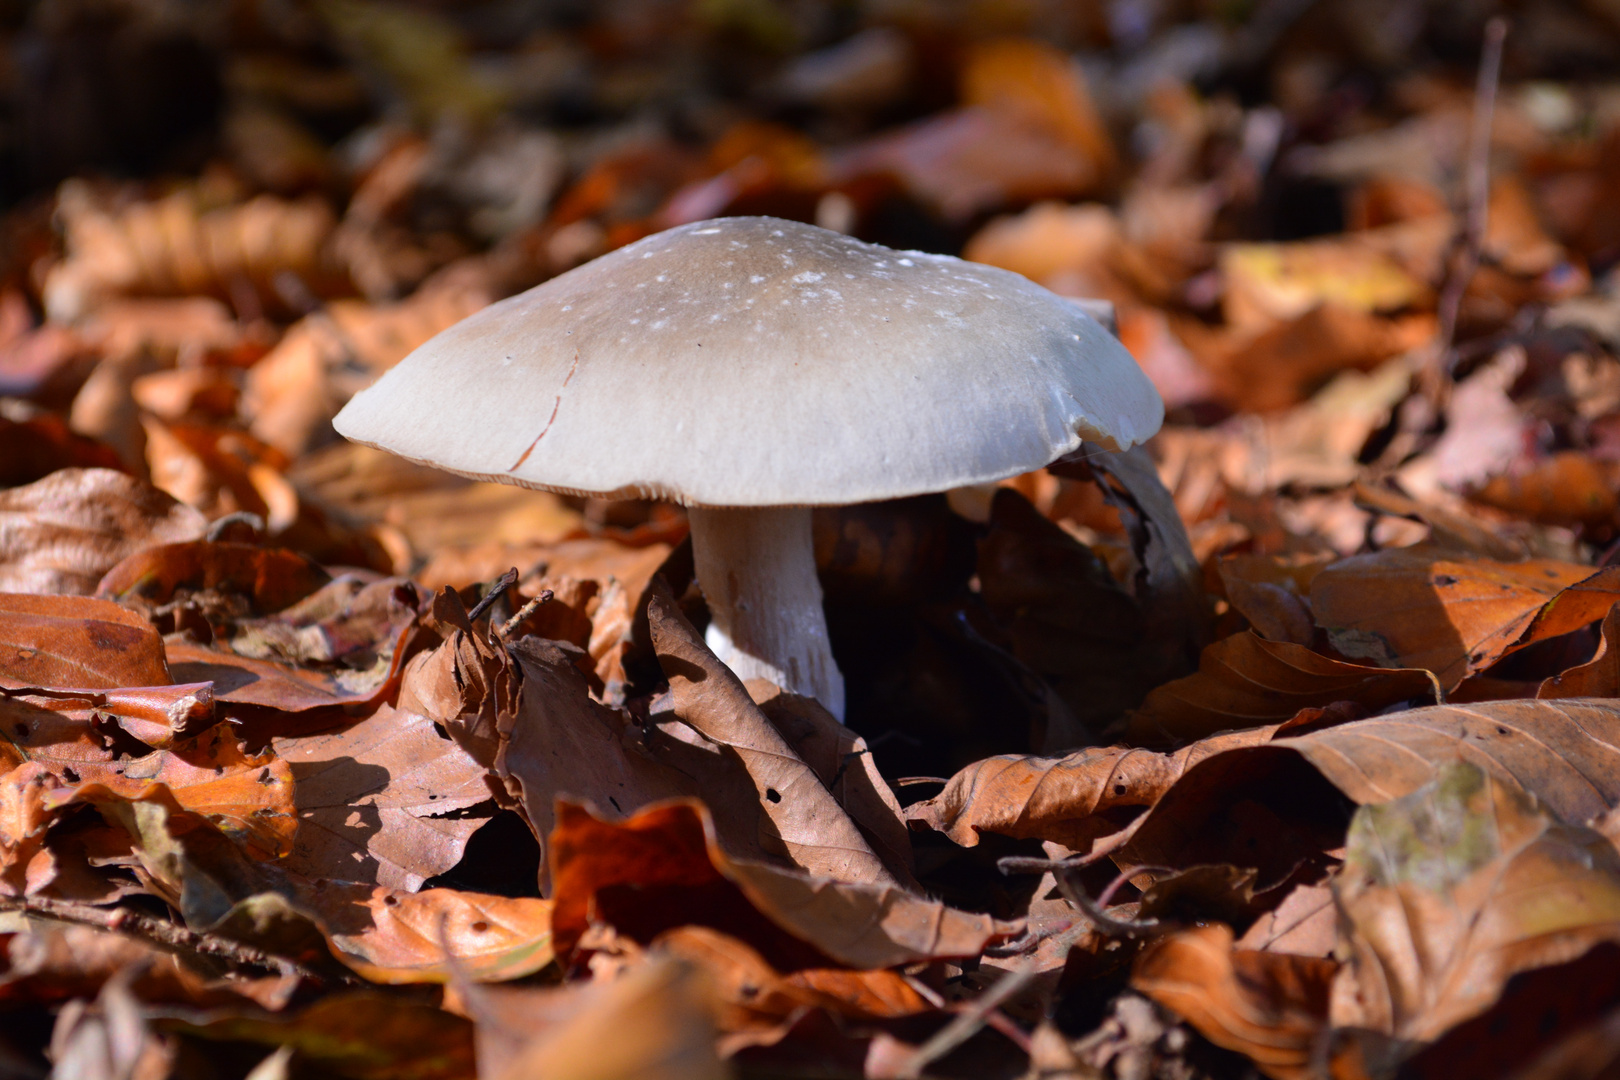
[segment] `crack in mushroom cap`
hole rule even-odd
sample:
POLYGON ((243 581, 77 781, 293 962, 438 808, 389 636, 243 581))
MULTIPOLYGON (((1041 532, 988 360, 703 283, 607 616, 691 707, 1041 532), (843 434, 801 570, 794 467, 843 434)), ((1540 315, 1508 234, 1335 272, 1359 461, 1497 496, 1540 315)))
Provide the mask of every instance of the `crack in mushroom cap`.
POLYGON ((749 216, 699 222, 655 234, 472 315, 421 346, 343 409, 334 424, 349 439, 466 476, 576 494, 659 498, 705 506, 829 505, 899 497, 999 479, 1046 465, 1086 441, 1119 450, 1150 437, 1162 423, 1163 403, 1128 351, 1075 305, 1016 274, 951 257, 896 251, 802 223, 749 216))

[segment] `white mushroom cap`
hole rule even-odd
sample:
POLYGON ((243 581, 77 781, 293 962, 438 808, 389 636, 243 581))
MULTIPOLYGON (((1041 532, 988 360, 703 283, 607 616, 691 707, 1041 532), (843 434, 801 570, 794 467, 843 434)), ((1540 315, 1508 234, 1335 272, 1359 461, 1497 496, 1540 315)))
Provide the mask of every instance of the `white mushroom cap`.
POLYGON ((471 477, 580 494, 660 497, 690 505, 723 507, 842 504, 905 496, 990 481, 1044 466, 1087 440, 1108 449, 1123 449, 1152 435, 1162 422, 1162 401, 1127 351, 1077 306, 1013 273, 948 257, 887 249, 807 224, 756 216, 698 222, 648 237, 467 318, 426 343, 342 409, 334 424, 347 438, 471 477))

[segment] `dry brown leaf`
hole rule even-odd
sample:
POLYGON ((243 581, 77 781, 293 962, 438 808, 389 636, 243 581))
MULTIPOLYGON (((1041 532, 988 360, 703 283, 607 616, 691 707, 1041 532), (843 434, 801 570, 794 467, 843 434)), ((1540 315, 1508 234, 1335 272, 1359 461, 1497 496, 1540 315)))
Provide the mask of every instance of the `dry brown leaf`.
POLYGON ((1475 765, 1456 760, 1437 769, 1433 780, 1393 803, 1362 808, 1352 824, 1338 890, 1350 958, 1335 984, 1331 1014, 1335 1026, 1366 1028, 1402 1039, 1427 1041, 1490 1007, 1513 973, 1575 958, 1596 942, 1620 939, 1620 854, 1597 832, 1560 822, 1523 789, 1475 765))
POLYGON ((254 978, 219 978, 202 955, 170 950, 98 927, 59 922, 45 918, 29 918, 21 931, 7 936, 7 969, 0 981, 0 1000, 12 1003, 53 1002, 89 996, 120 971, 131 970, 137 973, 130 987, 139 1000, 151 1004, 176 1004, 204 1008, 228 1008, 246 1005, 275 1010, 285 1005, 297 985, 297 976, 283 975, 254 978))
POLYGON ((718 1055, 714 1041, 716 1000, 703 969, 677 957, 658 955, 638 964, 618 978, 565 989, 469 993, 468 1009, 479 1024, 479 1080, 524 1080, 536 1076, 566 1080, 614 1080, 621 1077, 644 1076, 670 1080, 728 1080, 732 1073, 718 1055))
POLYGON ((1305 1080, 1316 1075, 1317 1044, 1326 1028, 1330 986, 1338 965, 1332 960, 1234 949, 1231 928, 1219 923, 1185 930, 1151 943, 1135 962, 1131 986, 1182 1017, 1213 1043, 1247 1055, 1266 1076, 1281 1080, 1305 1080))
POLYGON ((235 653, 202 646, 174 636, 165 645, 175 677, 191 682, 213 682, 216 706, 241 719, 269 719, 268 714, 251 712, 255 709, 294 713, 325 708, 366 712, 394 688, 404 662, 403 651, 396 649, 387 668, 361 671, 314 669, 241 656, 235 653))
POLYGON ((1217 565, 1221 585, 1231 606, 1249 622, 1260 636, 1274 642, 1289 642, 1307 647, 1314 642, 1315 626, 1308 599, 1311 580, 1332 560, 1325 556, 1269 556, 1240 554, 1221 558, 1217 565))
POLYGON ((712 654, 663 585, 655 585, 649 599, 648 614, 654 648, 670 682, 676 715, 705 737, 736 753, 754 782, 760 803, 775 832, 765 842, 808 871, 843 881, 893 886, 897 881, 839 803, 753 702, 739 679, 712 654))
POLYGON ((0 492, 0 591, 90 595, 103 575, 122 560, 147 546, 200 539, 208 525, 201 513, 127 474, 103 469, 64 469, 32 484, 0 492))
POLYGON ((893 173, 923 202, 933 205, 946 219, 963 220, 979 210, 1044 198, 1083 194, 1097 187, 1113 165, 1113 150, 1107 131, 1094 110, 1083 76, 1069 57, 1049 45, 1031 40, 1002 40, 978 44, 965 60, 962 77, 963 107, 873 137, 829 158, 831 178, 848 181, 869 174, 893 173))
POLYGON ((25 594, 0 594, 0 675, 26 686, 100 689, 166 685, 172 682, 161 639, 149 622, 137 614, 106 600, 69 596, 36 596, 25 594))
POLYGON ((956 774, 939 795, 906 807, 907 822, 940 831, 964 847, 976 846, 983 832, 1051 841, 1077 851, 1087 851, 1095 840, 1118 830, 1136 808, 1153 805, 1194 764, 1229 748, 1265 744, 1277 729, 1273 727, 1231 733, 1201 740, 1170 754, 1123 746, 1088 748, 1059 759, 1008 755, 978 761, 956 774), (1126 810, 1124 818, 1109 812, 1126 810))
POLYGON ((299 829, 292 853, 283 861, 288 870, 310 877, 333 877, 409 890, 457 865, 472 834, 488 820, 487 815, 468 816, 462 812, 492 799, 485 770, 454 742, 441 736, 432 719, 385 704, 369 717, 340 730, 324 734, 273 739, 272 746, 291 768, 299 829))
POLYGON ((1241 948, 1303 956, 1328 957, 1332 955, 1337 939, 1337 912, 1329 884, 1300 884, 1292 889, 1277 907, 1261 915, 1236 943, 1241 948))
POLYGON ((751 698, 832 794, 898 878, 908 879, 912 869, 912 848, 900 803, 879 771, 865 740, 842 724, 813 699, 792 694, 764 680, 750 680, 744 684, 751 698))
POLYGON ((78 766, 82 781, 67 780, 50 799, 58 807, 77 801, 101 805, 157 799, 205 819, 258 858, 282 859, 291 851, 299 824, 294 812, 294 776, 287 763, 268 750, 249 755, 226 726, 217 726, 168 750, 133 759, 108 762, 100 767, 78 766))
POLYGON ((87 184, 72 180, 59 191, 57 209, 65 229, 68 258, 51 269, 44 285, 44 302, 52 321, 72 322, 96 309, 105 299, 124 294, 229 296, 237 280, 256 291, 262 300, 275 304, 274 275, 286 270, 313 284, 322 283, 320 251, 335 222, 330 208, 319 198, 293 203, 264 195, 238 206, 205 211, 195 191, 180 191, 158 201, 136 203, 114 210, 102 204, 87 184))
POLYGON ((1467 494, 1470 500, 1540 523, 1562 525, 1611 525, 1620 509, 1620 500, 1616 494, 1615 471, 1611 463, 1594 460, 1589 454, 1577 451, 1562 451, 1541 459, 1516 464, 1512 472, 1491 477, 1467 494))
POLYGON ((1577 701, 1500 701, 1471 706, 1431 706, 1343 724, 1213 756, 1193 768, 1121 837, 1120 855, 1146 865, 1182 865, 1220 861, 1264 868, 1262 885, 1270 873, 1285 874, 1303 852, 1291 844, 1323 844, 1317 851, 1333 848, 1345 824, 1326 792, 1309 782, 1324 779, 1354 805, 1399 799, 1431 781, 1442 764, 1457 758, 1480 765, 1495 781, 1529 792, 1562 821, 1585 822, 1620 801, 1620 705, 1611 700, 1585 699, 1577 701), (1291 838, 1285 833, 1295 827, 1310 834, 1291 838), (1309 765, 1310 778, 1298 768, 1309 765))
POLYGON ((1133 714, 1125 735, 1133 743, 1176 743, 1200 738, 1225 730, 1282 722, 1304 710, 1347 701, 1372 712, 1409 699, 1440 700, 1443 695, 1433 675, 1424 669, 1372 667, 1333 659, 1296 644, 1269 640, 1245 630, 1206 647, 1197 673, 1154 689, 1133 714))
POLYGON ((283 610, 330 582, 327 572, 296 552, 244 543, 198 540, 183 543, 156 545, 142 549, 110 570, 98 585, 96 596, 126 604, 163 605, 173 599, 178 591, 197 592, 206 590, 244 597, 256 614, 283 610))
POLYGON ((1311 602, 1317 620, 1341 654, 1388 667, 1424 668, 1433 672, 1447 690, 1524 644, 1573 629, 1602 616, 1610 604, 1595 599, 1589 590, 1558 607, 1549 603, 1585 578, 1604 586, 1608 580, 1588 567, 1543 558, 1514 563, 1460 557, 1442 549, 1422 545, 1353 556, 1322 570, 1311 583, 1311 602))
POLYGON ((1620 652, 1616 649, 1620 640, 1620 603, 1610 608, 1601 625, 1601 639, 1598 649, 1590 661, 1544 680, 1535 695, 1540 699, 1552 699, 1598 697, 1620 698, 1620 652))
POLYGON ((1434 321, 1429 315, 1412 315, 1397 319, 1383 319, 1334 302, 1326 302, 1292 319, 1271 324, 1258 332, 1251 329, 1214 329, 1187 318, 1172 321, 1173 328, 1211 374, 1223 400, 1244 411, 1269 412, 1302 403, 1334 375, 1345 370, 1370 371, 1388 359, 1424 343, 1434 335, 1434 321))
POLYGON ((833 968, 800 970, 785 976, 773 969, 753 948, 728 935, 707 927, 683 925, 658 936, 652 950, 684 959, 706 972, 719 998, 718 1026, 724 1034, 720 1046, 726 1056, 746 1045, 769 1045, 782 1038, 806 1009, 813 1008, 858 1020, 888 1019, 931 1012, 934 1008, 901 973, 889 970, 853 971, 833 968))
POLYGON ((582 807, 560 799, 549 847, 555 904, 553 928, 558 956, 572 956, 592 921, 610 924, 623 935, 644 944, 676 926, 708 926, 744 940, 780 972, 841 964, 867 971, 925 959, 975 955, 1012 928, 988 916, 970 914, 889 886, 834 881, 767 864, 729 858, 720 848, 709 813, 695 800, 672 801, 649 807, 618 825, 601 820, 582 807))
POLYGON ((507 981, 532 974, 552 963, 549 901, 531 897, 504 897, 437 887, 415 892, 346 881, 313 880, 289 873, 270 882, 276 889, 243 897, 212 925, 211 932, 251 943, 264 932, 254 930, 281 920, 306 920, 318 930, 336 960, 371 982, 396 985, 430 983, 507 981))
POLYGON ((30 484, 62 469, 100 469, 130 471, 129 467, 114 449, 99 441, 76 433, 56 414, 30 408, 16 402, 0 402, 0 484, 7 487, 30 484))

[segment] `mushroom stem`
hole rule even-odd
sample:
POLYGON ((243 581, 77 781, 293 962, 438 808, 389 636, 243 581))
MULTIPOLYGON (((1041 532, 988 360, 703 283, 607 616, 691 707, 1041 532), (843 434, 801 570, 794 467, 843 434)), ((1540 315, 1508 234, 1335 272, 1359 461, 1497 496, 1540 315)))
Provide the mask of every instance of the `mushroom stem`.
POLYGON ((844 681, 831 652, 813 551, 811 509, 805 507, 711 508, 693 507, 688 509, 696 574, 712 615, 705 642, 740 679, 763 678, 791 692, 813 697, 842 721, 845 705, 844 681))

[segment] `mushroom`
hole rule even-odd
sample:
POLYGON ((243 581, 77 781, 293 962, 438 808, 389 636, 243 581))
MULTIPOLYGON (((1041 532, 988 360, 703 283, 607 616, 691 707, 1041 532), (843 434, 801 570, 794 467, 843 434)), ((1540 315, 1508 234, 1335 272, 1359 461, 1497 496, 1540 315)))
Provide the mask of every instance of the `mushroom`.
POLYGON ((760 678, 816 699, 842 719, 844 682, 831 653, 812 547, 811 508, 901 497, 992 481, 1044 466, 1087 442, 1119 450, 1152 436, 1162 421, 1162 402, 1129 353, 1078 306, 1010 272, 945 256, 892 250, 802 223, 761 217, 703 220, 648 237, 474 314, 428 341, 350 402, 335 419, 336 430, 352 440, 477 479, 605 498, 660 497, 688 507, 696 574, 711 613, 707 644, 741 679, 760 678))

